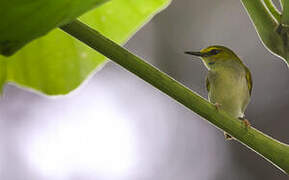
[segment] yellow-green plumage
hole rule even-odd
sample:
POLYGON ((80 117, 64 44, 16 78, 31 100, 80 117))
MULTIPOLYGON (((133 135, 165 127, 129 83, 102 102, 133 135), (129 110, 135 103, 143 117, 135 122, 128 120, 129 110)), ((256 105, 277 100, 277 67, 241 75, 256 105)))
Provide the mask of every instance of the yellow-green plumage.
POLYGON ((207 68, 209 70, 206 81, 206 86, 208 91, 208 95, 209 101, 215 104, 220 104, 220 108, 224 110, 232 116, 238 118, 243 118, 245 110, 250 100, 252 88, 251 74, 249 70, 235 54, 234 52, 227 48, 222 46, 211 46, 204 49, 199 52, 185 52, 188 54, 200 56, 204 64, 207 68))

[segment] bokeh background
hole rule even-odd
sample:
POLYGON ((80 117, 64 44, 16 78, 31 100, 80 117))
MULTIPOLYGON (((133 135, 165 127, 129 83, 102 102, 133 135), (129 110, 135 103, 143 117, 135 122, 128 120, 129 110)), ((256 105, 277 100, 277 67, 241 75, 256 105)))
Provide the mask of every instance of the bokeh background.
MULTIPOLYGON (((37 93, 11 85, 6 86, 0 101, 0 180, 126 180, 192 180, 258 180, 287 179, 287 176, 262 158, 236 141, 224 141, 223 133, 195 114, 143 81, 110 61, 103 69, 93 75, 78 89, 67 96, 49 98, 37 93)), ((187 50, 198 50, 209 45, 218 44, 227 46, 234 50, 251 70, 254 83, 251 102, 246 111, 246 116, 255 127, 281 141, 289 144, 289 82, 288 69, 284 62, 267 51, 260 41, 240 1, 224 0, 220 1, 204 0, 174 0, 168 8, 156 16, 135 35, 125 46, 132 51, 199 94, 206 98, 205 82, 206 70, 199 60, 182 54, 187 50)))

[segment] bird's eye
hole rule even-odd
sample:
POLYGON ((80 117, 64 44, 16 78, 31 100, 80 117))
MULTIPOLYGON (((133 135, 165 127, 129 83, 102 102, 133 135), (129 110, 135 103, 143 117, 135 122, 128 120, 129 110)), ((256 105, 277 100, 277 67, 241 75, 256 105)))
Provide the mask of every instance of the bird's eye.
POLYGON ((217 49, 214 49, 210 51, 211 56, 212 55, 215 55, 219 53, 221 51, 217 49))

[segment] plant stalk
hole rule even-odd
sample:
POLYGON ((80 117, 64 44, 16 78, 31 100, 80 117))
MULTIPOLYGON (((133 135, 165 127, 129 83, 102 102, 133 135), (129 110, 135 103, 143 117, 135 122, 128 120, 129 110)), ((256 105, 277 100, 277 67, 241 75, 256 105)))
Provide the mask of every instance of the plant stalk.
POLYGON ((277 22, 280 22, 281 18, 281 13, 280 13, 272 2, 272 0, 264 0, 264 2, 266 6, 277 22))
POLYGON ((285 25, 289 26, 289 1, 287 0, 285 0, 283 3, 283 8, 281 20, 281 23, 285 25))
POLYGON ((283 8, 282 15, 278 15, 279 13, 275 7, 270 0, 264 0, 241 0, 242 3, 246 10, 251 20, 254 25, 257 32, 265 47, 267 47, 269 51, 283 59, 289 68, 289 59, 288 32, 287 28, 286 23, 289 23, 289 11, 285 9, 289 9, 289 1, 287 0, 282 1, 283 3, 283 8), (271 16, 270 11, 272 14, 271 16))
POLYGON ((121 66, 139 77, 172 98, 210 122, 212 124, 233 136, 237 140, 246 146, 262 156, 274 165, 284 172, 289 173, 289 146, 278 141, 266 135, 252 127, 248 128, 237 119, 230 116, 225 112, 221 110, 217 110, 215 106, 203 98, 175 80, 130 52, 124 48, 105 37, 98 32, 79 21, 77 20, 61 27, 62 30, 86 44, 121 66))

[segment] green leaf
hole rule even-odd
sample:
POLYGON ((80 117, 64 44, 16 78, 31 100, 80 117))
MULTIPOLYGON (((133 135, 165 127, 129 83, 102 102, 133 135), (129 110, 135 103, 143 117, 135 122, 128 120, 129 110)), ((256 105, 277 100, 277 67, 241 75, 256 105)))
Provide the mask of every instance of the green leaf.
POLYGON ((289 68, 289 40, 288 42, 289 36, 289 7, 289 1, 283 1, 283 9, 282 16, 279 12, 275 7, 271 0, 264 0, 264 4, 262 0, 241 0, 241 1, 246 9, 249 16, 250 16, 251 20, 254 25, 256 30, 258 33, 260 39, 270 52, 284 60, 289 68))
POLYGON ((54 28, 64 24, 74 19, 82 14, 88 10, 93 8, 101 4, 107 0, 62 0, 2 0, 0 3, 0 54, 6 55, 10 55, 30 41, 45 34, 54 28))
MULTIPOLYGON (((105 57, 97 53, 82 43, 76 40, 60 30, 56 29, 51 32, 46 36, 32 42, 26 46, 16 54, 10 57, 0 57, 1 66, 6 66, 6 73, 2 76, 9 82, 14 82, 23 86, 35 89, 49 95, 66 94, 78 87, 94 69, 101 67, 105 61, 105 57)), ((109 38, 118 43, 124 43, 130 37, 146 22, 155 14, 168 5, 171 0, 113 0, 84 15, 80 19, 94 28, 109 38)))

